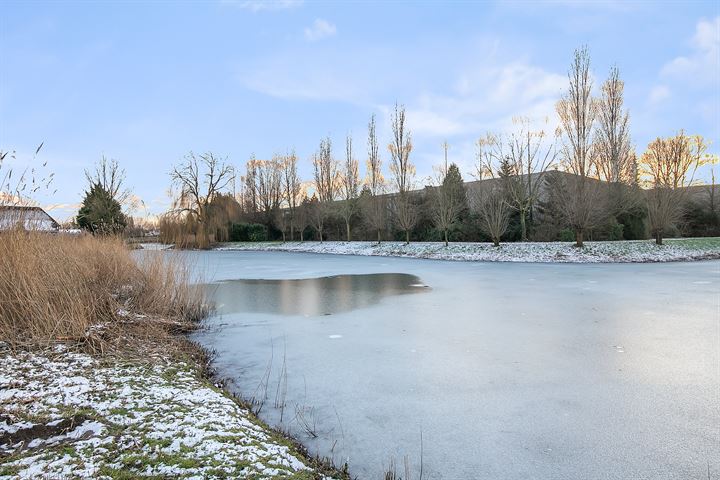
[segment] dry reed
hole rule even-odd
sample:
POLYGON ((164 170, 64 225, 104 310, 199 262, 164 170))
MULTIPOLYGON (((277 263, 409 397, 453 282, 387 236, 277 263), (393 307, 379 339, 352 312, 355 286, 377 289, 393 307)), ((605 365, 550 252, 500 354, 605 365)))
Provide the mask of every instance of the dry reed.
POLYGON ((194 323, 208 313, 201 290, 190 284, 188 267, 178 259, 159 252, 149 252, 135 258, 121 239, 85 236, 69 236, 15 230, 0 233, 0 338, 13 348, 46 345, 58 342, 77 342, 100 352, 148 348, 149 343, 161 344, 158 339, 169 340, 175 332, 191 329, 194 323))

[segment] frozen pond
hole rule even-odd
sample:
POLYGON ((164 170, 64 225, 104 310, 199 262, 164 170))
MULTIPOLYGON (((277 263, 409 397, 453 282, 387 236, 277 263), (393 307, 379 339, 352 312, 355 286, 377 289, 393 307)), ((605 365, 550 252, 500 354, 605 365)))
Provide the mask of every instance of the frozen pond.
POLYGON ((574 478, 709 478, 720 478, 720 262, 600 265, 467 263, 409 259, 237 251, 188 253, 223 306, 196 339, 217 352, 216 366, 245 398, 265 399, 259 415, 273 425, 288 429, 314 453, 334 458, 336 465, 348 460, 351 474, 363 479, 380 479, 391 458, 401 468, 407 455, 414 479, 418 479, 422 446, 423 479, 574 478))

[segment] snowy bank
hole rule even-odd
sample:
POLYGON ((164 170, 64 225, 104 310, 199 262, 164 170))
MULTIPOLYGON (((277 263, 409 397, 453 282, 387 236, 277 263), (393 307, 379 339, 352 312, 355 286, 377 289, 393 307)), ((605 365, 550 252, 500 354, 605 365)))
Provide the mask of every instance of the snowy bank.
POLYGON ((95 478, 102 479, 150 477, 175 478, 271 478, 301 479, 323 478, 291 444, 256 421, 252 415, 221 390, 200 378, 198 369, 185 363, 156 359, 149 365, 136 362, 100 360, 85 354, 70 352, 60 347, 54 351, 42 353, 0 353, 0 479, 63 478, 95 478))
POLYGON ((384 242, 379 245, 375 242, 293 242, 227 243, 217 247, 216 250, 247 250, 301 252, 333 254, 406 257, 466 261, 590 263, 637 262, 658 262, 720 259, 720 238, 691 238, 686 239, 667 239, 664 245, 658 246, 652 240, 640 241, 587 242, 584 248, 576 248, 573 243, 553 242, 544 243, 536 242, 527 242, 505 243, 496 248, 490 243, 453 243, 446 247, 441 243, 413 243, 406 245, 402 242, 384 242))

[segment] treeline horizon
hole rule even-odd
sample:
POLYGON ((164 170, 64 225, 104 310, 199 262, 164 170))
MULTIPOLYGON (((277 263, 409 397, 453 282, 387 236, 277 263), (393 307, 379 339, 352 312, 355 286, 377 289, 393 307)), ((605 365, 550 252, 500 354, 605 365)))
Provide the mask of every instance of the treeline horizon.
MULTIPOLYGON (((298 167, 300 160, 292 148, 265 161, 251 156, 243 174, 214 152, 188 153, 170 172, 173 206, 157 221, 162 241, 190 248, 205 248, 216 242, 239 240, 347 240, 462 241, 492 241, 496 246, 502 241, 574 241, 581 248, 585 239, 612 240, 653 238, 660 245, 664 236, 690 235, 697 236, 720 235, 714 174, 711 186, 699 194, 690 194, 698 167, 718 160, 707 152, 707 143, 700 135, 688 135, 681 129, 673 136, 656 138, 638 155, 630 134, 629 114, 624 105, 624 85, 617 67, 613 67, 595 96, 588 49, 576 49, 568 73, 568 87, 555 105, 559 127, 553 132, 539 127, 526 118, 514 118, 512 131, 502 134, 483 133, 478 140, 473 180, 482 180, 468 188, 457 165, 447 161, 448 144, 444 143, 445 161, 433 167, 433 177, 419 181, 414 166, 412 135, 407 125, 405 107, 397 102, 390 114, 390 141, 384 154, 379 143, 375 113, 370 115, 364 147, 357 148, 352 135, 347 135, 339 155, 329 136, 322 139, 309 159, 313 178, 301 180, 298 167), (365 174, 360 176, 360 157, 364 157, 365 174)), ((125 172, 116 161, 103 158, 92 172, 85 171, 89 187, 73 224, 97 234, 141 233, 131 216, 121 210, 134 197, 124 184, 125 172)), ((0 152, 0 189, 6 198, 19 198, 30 183, 31 191, 53 180, 21 177, 11 184, 12 170, 2 172, 2 160, 9 152, 0 152)))
POLYGON ((582 247, 586 238, 612 240, 654 238, 659 245, 665 235, 720 235, 714 185, 708 190, 706 202, 689 193, 698 167, 717 160, 707 153, 707 142, 700 136, 687 134, 680 128, 675 136, 654 139, 639 156, 631 141, 629 115, 623 104, 624 83, 616 66, 601 85, 599 96, 594 96, 588 48, 576 49, 568 74, 569 87, 555 105, 560 127, 553 133, 534 127, 528 118, 514 119, 514 131, 500 135, 485 133, 477 142, 477 162, 473 176, 475 180, 496 179, 492 182, 479 182, 468 190, 457 165, 447 163, 447 142, 444 164, 435 166, 430 189, 419 183, 411 156, 413 146, 404 106, 396 103, 390 115, 391 132, 386 169, 378 140, 375 113, 368 122, 365 158, 365 175, 361 178, 355 140, 348 134, 342 153, 338 156, 329 137, 323 138, 309 160, 312 165, 313 178, 305 181, 298 176, 298 158, 293 149, 264 161, 251 156, 242 175, 214 153, 188 154, 170 175, 176 192, 173 207, 160 221, 161 240, 182 246, 203 248, 215 242, 234 240, 349 240, 460 241, 540 241, 565 240, 582 247))

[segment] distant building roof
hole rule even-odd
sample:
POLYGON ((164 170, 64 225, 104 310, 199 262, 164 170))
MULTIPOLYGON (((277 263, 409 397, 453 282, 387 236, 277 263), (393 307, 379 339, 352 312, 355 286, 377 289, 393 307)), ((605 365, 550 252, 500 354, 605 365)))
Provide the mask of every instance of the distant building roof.
POLYGON ((7 230, 20 227, 26 230, 49 231, 57 231, 59 224, 46 212, 41 207, 0 205, 0 231, 7 230))

